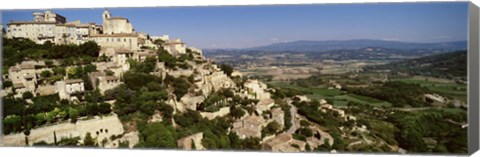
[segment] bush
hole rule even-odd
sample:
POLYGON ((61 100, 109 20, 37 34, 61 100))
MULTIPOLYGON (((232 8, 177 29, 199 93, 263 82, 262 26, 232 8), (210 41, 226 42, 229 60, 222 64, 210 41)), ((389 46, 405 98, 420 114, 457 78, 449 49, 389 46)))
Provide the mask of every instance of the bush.
POLYGON ((22 98, 25 99, 29 99, 33 98, 33 94, 31 92, 27 91, 28 92, 24 92, 22 95, 22 98))
POLYGON ((13 82, 8 80, 6 81, 4 81, 3 84, 3 89, 8 88, 13 86, 13 82))

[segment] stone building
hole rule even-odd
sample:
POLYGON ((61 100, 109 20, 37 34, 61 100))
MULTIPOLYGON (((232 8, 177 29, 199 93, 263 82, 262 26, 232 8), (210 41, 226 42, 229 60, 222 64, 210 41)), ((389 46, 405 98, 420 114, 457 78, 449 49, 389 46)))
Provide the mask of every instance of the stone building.
POLYGON ((14 66, 9 67, 8 71, 8 75, 5 75, 5 80, 10 80, 14 84, 14 88, 16 93, 15 97, 21 97, 23 93, 28 91, 35 95, 36 95, 38 86, 38 82, 41 78, 40 79, 40 74, 42 71, 49 70, 51 69, 45 68, 45 63, 42 61, 24 61, 19 64, 17 64, 14 66))
POLYGON ((129 50, 129 49, 122 48, 120 49, 115 49, 115 53, 112 59, 112 61, 122 68, 123 71, 128 71, 130 68, 130 64, 128 63, 128 59, 132 58, 134 53, 134 52, 129 50))
POLYGON ((260 99, 258 100, 266 99, 270 98, 270 93, 266 91, 267 87, 267 85, 257 80, 247 80, 244 84, 244 86, 246 90, 244 94, 249 98, 260 99))
POLYGON ((112 89, 118 86, 122 83, 118 77, 114 76, 109 76, 104 73, 105 72, 100 72, 96 71, 98 72, 92 72, 88 74, 89 78, 92 83, 93 90, 98 88, 101 94, 104 94, 106 90, 112 89))
POLYGON ((287 133, 283 133, 273 138, 266 141, 262 144, 262 149, 277 152, 298 152, 303 151, 305 150, 306 142, 294 139, 292 135, 287 133))
POLYGON ((273 104, 275 104, 273 99, 269 98, 264 98, 266 99, 261 99, 257 104, 255 107, 256 111, 258 114, 262 114, 263 112, 268 110, 272 107, 275 105, 273 104))
POLYGON ((163 48, 171 54, 175 56, 178 55, 185 54, 186 52, 186 48, 185 43, 183 43, 180 39, 176 39, 174 40, 168 40, 163 43, 163 48))
POLYGON ((250 137, 256 137, 260 138, 261 136, 261 132, 262 128, 265 124, 265 120, 261 117, 254 115, 250 115, 246 116, 242 119, 235 122, 234 121, 233 128, 230 130, 235 133, 239 136, 240 139, 244 139, 250 137))
POLYGON ((283 111, 280 107, 276 107, 278 108, 274 108, 270 110, 271 114, 271 119, 279 124, 280 124, 282 130, 283 128, 285 123, 284 122, 285 113, 283 111))
POLYGON ((201 140, 202 142, 203 136, 203 132, 198 132, 200 133, 193 134, 182 138, 178 140, 177 141, 177 146, 182 149, 187 150, 193 150, 191 149, 200 150, 205 150, 205 148, 203 146, 201 140), (193 148, 194 147, 196 148, 193 148))
POLYGON ((21 97, 21 94, 28 91, 32 93, 36 93, 35 92, 37 81, 37 77, 35 72, 36 72, 35 68, 33 64, 18 64, 15 66, 13 66, 8 69, 9 73, 8 77, 12 82, 14 85, 14 90, 15 88, 17 94, 21 97))
POLYGON ((66 18, 49 10, 44 12, 33 12, 33 21, 14 21, 7 23, 6 38, 23 38, 32 40, 38 44, 42 44, 49 40, 51 43, 60 44, 79 44, 84 42, 86 38, 85 34, 89 34, 94 30, 95 24, 90 23, 88 24, 80 24, 79 21, 71 23, 66 23, 66 18))
POLYGON ((71 101, 77 100, 79 99, 77 96, 78 94, 81 95, 85 92, 84 83, 81 79, 74 79, 72 80, 57 81, 55 84, 56 88, 56 91, 59 95, 60 99, 65 99, 71 101))
POLYGON ((95 34, 90 36, 89 39, 90 40, 94 41, 103 48, 126 48, 131 50, 135 50, 135 51, 139 49, 138 42, 138 38, 136 34, 132 33, 121 33, 117 34, 95 34))
POLYGON ((103 34, 130 34, 134 33, 134 30, 132 25, 127 18, 121 17, 112 17, 109 11, 107 10, 105 10, 102 15, 103 21, 103 34))

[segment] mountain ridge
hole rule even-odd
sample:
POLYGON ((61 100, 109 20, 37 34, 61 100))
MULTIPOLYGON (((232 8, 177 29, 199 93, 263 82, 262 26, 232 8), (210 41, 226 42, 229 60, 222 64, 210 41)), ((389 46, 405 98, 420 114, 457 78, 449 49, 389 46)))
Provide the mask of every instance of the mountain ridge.
POLYGON ((446 42, 420 43, 422 42, 407 42, 386 40, 364 39, 356 39, 352 40, 323 40, 319 41, 311 40, 301 40, 289 42, 274 43, 269 45, 253 47, 249 48, 231 49, 226 48, 224 49, 204 49, 207 51, 225 50, 256 51, 276 51, 309 52, 319 52, 332 50, 351 49, 358 49, 370 47, 381 47, 385 48, 406 50, 417 49, 444 50, 450 51, 453 50, 460 50, 467 49, 467 41, 463 40, 446 42))

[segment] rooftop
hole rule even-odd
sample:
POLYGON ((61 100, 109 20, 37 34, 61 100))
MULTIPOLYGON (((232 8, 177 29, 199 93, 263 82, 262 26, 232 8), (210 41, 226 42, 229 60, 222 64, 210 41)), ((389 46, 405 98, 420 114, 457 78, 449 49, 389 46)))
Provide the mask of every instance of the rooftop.
POLYGON ((78 83, 82 83, 84 81, 80 79, 71 79, 69 80, 65 80, 65 83, 68 84, 78 83))
POLYGON ((92 34, 91 37, 137 37, 137 34, 133 33, 120 33, 116 34, 92 34))

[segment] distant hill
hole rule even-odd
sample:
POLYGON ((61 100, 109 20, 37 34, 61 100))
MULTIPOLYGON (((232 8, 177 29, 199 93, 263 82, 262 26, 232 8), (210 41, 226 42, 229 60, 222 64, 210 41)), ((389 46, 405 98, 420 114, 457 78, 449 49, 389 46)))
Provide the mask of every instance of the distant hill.
POLYGON ((281 51, 304 52, 319 52, 332 50, 349 49, 358 49, 368 47, 381 47, 385 48, 406 50, 413 49, 441 50, 451 51, 454 50, 463 50, 467 49, 467 41, 441 42, 443 43, 424 43, 404 42, 392 41, 380 40, 361 39, 357 40, 340 40, 318 41, 298 41, 281 43, 277 43, 265 46, 256 47, 244 49, 245 50, 271 51, 281 51))
POLYGON ((374 70, 389 70, 393 72, 398 72, 407 73, 413 75, 420 75, 437 77, 442 78, 447 78, 451 79, 455 77, 464 79, 465 80, 467 76, 467 51, 456 51, 454 52, 444 53, 427 56, 414 59, 407 60, 395 62, 383 65, 371 66, 364 67, 365 71, 374 70))

